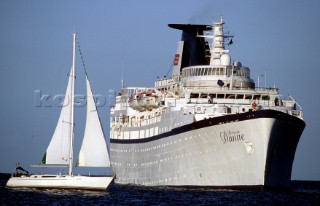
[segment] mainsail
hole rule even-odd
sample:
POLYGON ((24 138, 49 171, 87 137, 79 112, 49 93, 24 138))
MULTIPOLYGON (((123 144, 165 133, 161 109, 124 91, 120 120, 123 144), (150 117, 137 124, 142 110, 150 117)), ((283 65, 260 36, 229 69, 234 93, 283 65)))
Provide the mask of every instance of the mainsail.
POLYGON ((110 163, 108 151, 107 146, 99 117, 88 78, 86 75, 87 97, 87 108, 86 125, 85 129, 84 136, 78 159, 77 166, 101 167, 110 167, 110 163))
POLYGON ((72 99, 71 101, 72 91, 72 84, 74 80, 74 76, 71 68, 65 96, 63 104, 58 122, 50 143, 42 160, 42 164, 69 164, 70 145, 71 135, 71 127, 72 129, 71 121, 72 99))

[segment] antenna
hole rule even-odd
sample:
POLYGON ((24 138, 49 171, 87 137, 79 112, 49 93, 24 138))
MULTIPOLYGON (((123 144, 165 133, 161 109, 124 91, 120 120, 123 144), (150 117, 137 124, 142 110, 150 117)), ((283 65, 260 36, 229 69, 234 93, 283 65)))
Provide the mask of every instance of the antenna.
POLYGON ((122 90, 124 86, 123 73, 124 62, 122 58, 121 74, 121 88, 122 90))
POLYGON ((122 53, 121 68, 121 89, 125 88, 124 87, 124 79, 123 75, 124 65, 124 46, 123 44, 122 53))
POLYGON ((267 74, 265 70, 265 74, 264 78, 265 82, 264 81, 265 85, 265 89, 267 86, 266 87, 266 82, 267 74))

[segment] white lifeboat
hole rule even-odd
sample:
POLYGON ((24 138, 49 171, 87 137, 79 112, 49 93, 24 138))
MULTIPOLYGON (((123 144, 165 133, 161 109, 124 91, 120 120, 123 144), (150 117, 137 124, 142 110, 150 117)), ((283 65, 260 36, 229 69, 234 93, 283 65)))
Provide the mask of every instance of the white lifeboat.
POLYGON ((154 108, 155 108, 159 107, 161 98, 156 94, 154 90, 148 90, 150 91, 146 91, 140 92, 136 94, 131 95, 129 101, 129 106, 134 109, 137 110, 142 111, 147 110, 151 110, 154 108))

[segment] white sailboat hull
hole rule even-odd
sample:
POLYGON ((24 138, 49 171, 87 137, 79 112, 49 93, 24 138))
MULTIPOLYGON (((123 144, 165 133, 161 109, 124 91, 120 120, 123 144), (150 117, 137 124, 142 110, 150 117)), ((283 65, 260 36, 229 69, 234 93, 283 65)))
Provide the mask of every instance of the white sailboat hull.
POLYGON ((13 188, 17 188, 15 187, 21 188, 25 187, 26 188, 32 188, 55 189, 74 189, 97 190, 106 190, 112 181, 114 176, 79 176, 57 175, 31 175, 30 177, 26 176, 16 177, 12 177, 7 181, 6 187, 13 188))

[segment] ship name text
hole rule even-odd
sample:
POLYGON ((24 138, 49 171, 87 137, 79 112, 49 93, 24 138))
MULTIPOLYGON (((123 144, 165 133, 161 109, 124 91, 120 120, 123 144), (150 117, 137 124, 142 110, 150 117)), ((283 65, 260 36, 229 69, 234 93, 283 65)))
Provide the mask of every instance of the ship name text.
POLYGON ((220 137, 223 143, 227 143, 239 141, 243 141, 245 138, 244 134, 239 131, 233 131, 230 130, 226 131, 220 132, 220 137))

